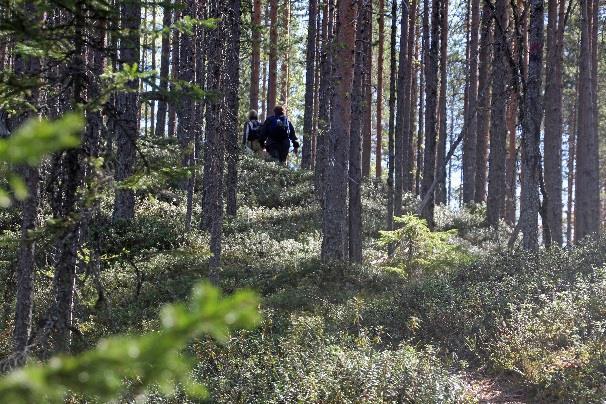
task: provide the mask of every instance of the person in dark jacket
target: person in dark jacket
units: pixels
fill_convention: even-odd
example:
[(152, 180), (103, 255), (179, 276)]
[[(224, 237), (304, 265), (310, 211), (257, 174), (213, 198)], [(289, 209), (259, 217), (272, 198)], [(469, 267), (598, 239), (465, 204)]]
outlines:
[(261, 129), (261, 124), (258, 120), (258, 116), (256, 110), (251, 110), (248, 115), (248, 119), (244, 126), (242, 144), (254, 152), (254, 154), (261, 156), (264, 154), (263, 147), (263, 143)]
[(298, 153), (299, 146), (298, 139), (295, 133), (295, 129), (284, 113), (283, 106), (276, 106), (274, 109), (274, 115), (267, 118), (264, 123), (262, 133), (266, 151), (271, 158), (285, 165), (292, 141), (293, 151), (295, 155)]

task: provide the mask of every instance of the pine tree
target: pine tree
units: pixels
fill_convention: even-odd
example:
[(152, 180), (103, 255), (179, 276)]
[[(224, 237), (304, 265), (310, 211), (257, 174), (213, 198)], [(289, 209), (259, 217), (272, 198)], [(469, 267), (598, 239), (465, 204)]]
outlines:
[(315, 80), (317, 65), (315, 58), (316, 54), (316, 46), (317, 34), (316, 29), (318, 9), (318, 0), (309, 0), (309, 16), (307, 36), (306, 59), (306, 71), (305, 94), (304, 98), (305, 102), (304, 111), (303, 126), (304, 140), (303, 145), (301, 167), (307, 169), (311, 168), (313, 153), (313, 143), (312, 138), (315, 101), (315, 94), (316, 84)]

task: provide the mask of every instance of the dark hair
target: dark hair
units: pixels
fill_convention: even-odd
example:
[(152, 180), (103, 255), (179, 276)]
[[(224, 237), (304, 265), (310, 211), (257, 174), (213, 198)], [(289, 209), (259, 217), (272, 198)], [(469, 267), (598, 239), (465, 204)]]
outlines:
[(250, 120), (254, 119), (258, 119), (258, 115), (256, 110), (250, 110), (248, 114), (248, 119)]
[(274, 107), (274, 114), (277, 115), (283, 115), (284, 113), (284, 108), (280, 105), (278, 105)]

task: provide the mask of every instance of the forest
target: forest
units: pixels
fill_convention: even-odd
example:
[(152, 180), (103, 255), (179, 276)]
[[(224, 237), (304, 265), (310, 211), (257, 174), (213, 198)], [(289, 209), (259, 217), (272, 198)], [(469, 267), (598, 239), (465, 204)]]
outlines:
[(606, 181), (606, 1), (597, 0), (0, 0), (0, 403), (605, 403), (606, 393)]

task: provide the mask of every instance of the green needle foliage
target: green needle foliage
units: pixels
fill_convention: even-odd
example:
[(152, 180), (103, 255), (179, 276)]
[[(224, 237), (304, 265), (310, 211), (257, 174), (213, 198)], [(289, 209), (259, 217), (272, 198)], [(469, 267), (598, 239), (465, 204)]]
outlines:
[(203, 398), (206, 394), (206, 389), (191, 378), (191, 361), (181, 353), (193, 339), (208, 335), (220, 342), (226, 342), (231, 329), (252, 328), (259, 322), (258, 303), (257, 297), (250, 291), (241, 291), (223, 298), (219, 290), (207, 283), (201, 283), (194, 287), (189, 304), (171, 304), (164, 307), (161, 313), (162, 330), (137, 336), (118, 336), (101, 340), (94, 349), (75, 356), (60, 356), (53, 358), (46, 364), (31, 364), (0, 379), (0, 401), (14, 404), (35, 402), (62, 403), (68, 393), (104, 401), (116, 399), (128, 384), (137, 395), (152, 387), (165, 394), (172, 394), (177, 387), (183, 388), (189, 396)]

